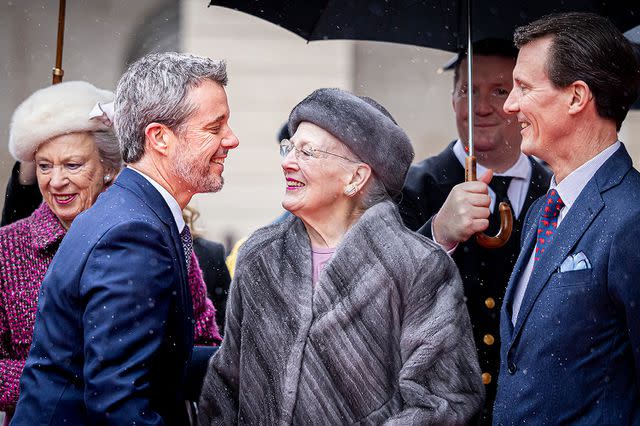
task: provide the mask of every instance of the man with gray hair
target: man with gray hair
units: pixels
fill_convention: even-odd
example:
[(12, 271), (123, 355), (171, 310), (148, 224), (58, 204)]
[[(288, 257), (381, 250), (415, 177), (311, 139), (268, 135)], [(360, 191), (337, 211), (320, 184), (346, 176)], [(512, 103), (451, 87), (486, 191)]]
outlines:
[(180, 213), (195, 193), (220, 191), (223, 183), (222, 174), (228, 151), (239, 144), (229, 125), (229, 109), (224, 87), (227, 81), (225, 62), (200, 57), (173, 53), (150, 54), (133, 63), (118, 82), (115, 103), (115, 128), (127, 166), (107, 192), (100, 196), (93, 207), (75, 220), (55, 256), (42, 285), (32, 345), (21, 381), (21, 393), (12, 425), (50, 424), (188, 424), (184, 400), (198, 397), (187, 393), (194, 371), (204, 371), (211, 350), (193, 350), (194, 316), (187, 280), (188, 264), (192, 249), (190, 233)]

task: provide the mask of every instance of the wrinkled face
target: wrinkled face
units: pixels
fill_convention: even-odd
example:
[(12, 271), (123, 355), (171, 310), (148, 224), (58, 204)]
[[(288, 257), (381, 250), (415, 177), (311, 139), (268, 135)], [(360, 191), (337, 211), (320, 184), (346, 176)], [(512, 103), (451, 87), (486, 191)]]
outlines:
[(93, 136), (88, 133), (71, 133), (56, 137), (40, 145), (35, 155), (37, 181), (41, 192), (45, 201), (64, 226), (68, 228), (77, 215), (91, 206), (105, 187), (104, 179), (105, 173)]
[(522, 150), (525, 154), (537, 156), (551, 164), (555, 155), (564, 147), (556, 142), (569, 131), (570, 126), (567, 120), (569, 101), (565, 104), (563, 100), (567, 95), (564, 90), (556, 88), (548, 78), (545, 66), (552, 38), (540, 38), (525, 45), (520, 49), (516, 66), (513, 73), (514, 86), (504, 106), (505, 111), (516, 116), (521, 129), (522, 141)]
[[(503, 105), (512, 87), (512, 71), (515, 63), (513, 59), (497, 56), (490, 56), (474, 55), (473, 70), (474, 124), (474, 148), (477, 154), (511, 148), (515, 150), (519, 149), (520, 138), (517, 123), (503, 109)], [(468, 142), (468, 88), (467, 61), (465, 58), (459, 66), (459, 77), (453, 92), (453, 104), (458, 134), (466, 146)]]
[(217, 192), (222, 188), (224, 164), (228, 151), (238, 146), (239, 142), (228, 123), (230, 114), (225, 89), (220, 85), (211, 81), (206, 81), (189, 91), (188, 99), (191, 104), (196, 106), (196, 110), (182, 127), (182, 131), (176, 134), (178, 140), (172, 147), (169, 157), (174, 174), (178, 177), (190, 192), (195, 193)]
[[(357, 168), (357, 164), (333, 155), (323, 154), (320, 150), (355, 159), (344, 144), (327, 131), (313, 124), (306, 122), (301, 122), (291, 140), (296, 148), (291, 150), (283, 159), (281, 164), (285, 178), (286, 189), (282, 204), (284, 208), (302, 219), (329, 215), (336, 201), (342, 197), (347, 197), (344, 193), (345, 187), (351, 180)], [(311, 148), (316, 152), (320, 152), (315, 156), (310, 156), (304, 153), (309, 151), (303, 148)]]

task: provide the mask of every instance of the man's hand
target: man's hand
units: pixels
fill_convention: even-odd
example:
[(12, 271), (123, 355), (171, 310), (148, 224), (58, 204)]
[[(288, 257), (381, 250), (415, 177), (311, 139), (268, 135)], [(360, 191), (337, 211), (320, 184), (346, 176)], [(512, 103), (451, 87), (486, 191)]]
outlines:
[(465, 182), (455, 186), (449, 194), (443, 205), (433, 220), (433, 239), (447, 250), (452, 249), (456, 244), (466, 241), (475, 233), (484, 231), (489, 225), (490, 208), (491, 199), (488, 193), (488, 185), (494, 173), (490, 169), (476, 181)]

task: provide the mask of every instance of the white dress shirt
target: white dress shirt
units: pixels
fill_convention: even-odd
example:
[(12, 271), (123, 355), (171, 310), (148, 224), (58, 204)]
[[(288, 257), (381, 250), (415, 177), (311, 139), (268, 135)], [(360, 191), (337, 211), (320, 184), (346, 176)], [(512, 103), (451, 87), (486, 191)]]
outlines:
[[(555, 175), (551, 179), (550, 189), (556, 189), (565, 206), (560, 211), (558, 217), (557, 226), (559, 227), (563, 219), (568, 213), (578, 197), (586, 185), (600, 168), (621, 146), (621, 142), (617, 141), (602, 151), (597, 155), (572, 172), (557, 185)], [(518, 281), (515, 291), (512, 306), (512, 323), (515, 327), (519, 310), (533, 269), (535, 246), (529, 256), (529, 260)]]
[(178, 229), (178, 232), (181, 233), (185, 226), (185, 222), (182, 215), (182, 210), (178, 203), (175, 199), (167, 190), (154, 180), (145, 174), (138, 170), (130, 166), (126, 167), (134, 171), (139, 174), (143, 177), (152, 185), (157, 189), (160, 194), (165, 201), (170, 210), (172, 214)]

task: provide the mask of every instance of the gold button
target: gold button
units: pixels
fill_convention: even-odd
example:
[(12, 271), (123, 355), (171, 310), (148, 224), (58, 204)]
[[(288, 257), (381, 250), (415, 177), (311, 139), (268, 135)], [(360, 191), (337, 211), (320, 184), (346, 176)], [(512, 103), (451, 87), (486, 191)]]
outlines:
[(492, 379), (492, 377), (490, 373), (488, 373), (486, 372), (481, 375), (483, 384), (487, 385), (491, 383)]
[(483, 342), (487, 345), (493, 345), (495, 341), (494, 336), (490, 334), (486, 334), (483, 338)]
[(487, 308), (492, 309), (495, 307), (495, 301), (493, 298), (489, 297), (490, 298), (485, 299), (485, 304)]

